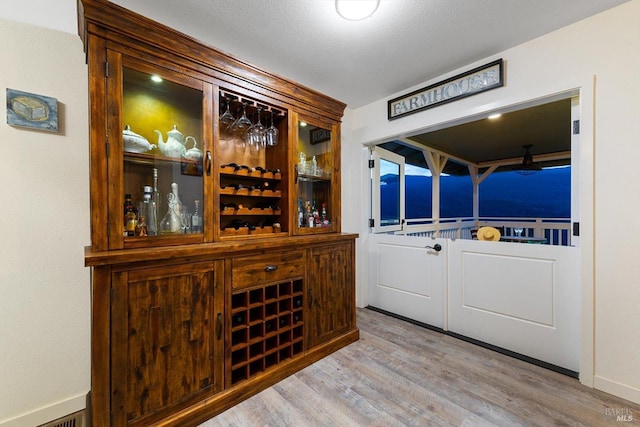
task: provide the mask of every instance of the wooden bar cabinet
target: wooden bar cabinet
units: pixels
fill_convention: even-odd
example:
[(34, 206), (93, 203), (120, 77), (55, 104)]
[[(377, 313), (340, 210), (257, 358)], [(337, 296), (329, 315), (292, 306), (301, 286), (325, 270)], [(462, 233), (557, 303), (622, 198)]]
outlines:
[(85, 251), (85, 264), (92, 269), (92, 318), (91, 419), (94, 426), (196, 425), (359, 338), (355, 315), (355, 234), (340, 233), (340, 123), (345, 104), (220, 52), (170, 28), (104, 0), (78, 0), (79, 32), (83, 39), (89, 71), (91, 244)]

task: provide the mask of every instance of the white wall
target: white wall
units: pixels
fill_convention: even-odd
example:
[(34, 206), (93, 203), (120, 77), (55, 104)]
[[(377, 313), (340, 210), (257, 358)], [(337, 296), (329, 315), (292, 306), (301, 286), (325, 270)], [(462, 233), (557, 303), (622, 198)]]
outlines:
[[(90, 270), (84, 267), (84, 247), (90, 244), (89, 226), (88, 103), (87, 74), (81, 40), (77, 35), (0, 19), (0, 153), (0, 175), (2, 206), (0, 217), (0, 373), (0, 426), (34, 426), (84, 408), (86, 395), (90, 388)], [(6, 87), (58, 98), (60, 133), (43, 132), (8, 126), (6, 122)]]
[[(466, 117), (572, 89), (581, 88), (582, 129), (581, 168), (581, 240), (583, 247), (583, 330), (595, 332), (583, 337), (583, 369), (590, 378), (580, 378), (585, 383), (640, 403), (640, 311), (640, 264), (636, 259), (640, 251), (640, 228), (634, 225), (640, 209), (640, 169), (637, 164), (640, 153), (640, 46), (640, 0), (633, 0), (618, 7), (429, 81), (347, 113), (344, 120), (343, 159), (362, 157), (362, 144), (415, 133), (422, 129), (445, 126)], [(503, 57), (506, 67), (506, 86), (501, 88), (389, 122), (386, 117), (387, 100), (491, 61)], [(345, 200), (344, 223), (355, 226), (350, 231), (359, 232), (359, 272), (366, 271), (366, 220), (369, 211), (368, 200), (362, 196), (359, 200)], [(364, 172), (360, 179), (343, 180), (345, 195), (365, 191)], [(366, 305), (366, 275), (358, 274), (358, 303)], [(595, 317), (595, 328), (590, 324)]]

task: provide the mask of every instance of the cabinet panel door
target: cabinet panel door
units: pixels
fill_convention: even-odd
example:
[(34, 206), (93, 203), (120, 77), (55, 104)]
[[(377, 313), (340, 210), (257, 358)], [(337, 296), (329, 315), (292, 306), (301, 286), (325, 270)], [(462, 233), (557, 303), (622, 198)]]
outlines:
[(150, 422), (154, 417), (141, 419), (152, 414), (169, 410), (221, 389), (223, 361), (221, 333), (222, 310), (221, 275), (213, 262), (147, 268), (114, 273), (113, 279), (112, 328), (112, 409), (115, 425)]
[(355, 319), (354, 260), (353, 245), (349, 243), (312, 248), (308, 250), (307, 266), (308, 276), (308, 330), (309, 336), (307, 341), (311, 347), (322, 343), (351, 329), (355, 328)]

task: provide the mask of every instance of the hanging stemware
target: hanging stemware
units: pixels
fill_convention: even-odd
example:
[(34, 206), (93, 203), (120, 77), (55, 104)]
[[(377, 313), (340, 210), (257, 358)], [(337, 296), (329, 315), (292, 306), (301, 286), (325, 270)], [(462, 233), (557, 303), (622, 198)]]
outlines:
[(277, 145), (278, 141), (278, 129), (274, 126), (273, 117), (273, 111), (271, 111), (270, 122), (271, 122), (270, 127), (265, 130), (264, 132), (266, 144), (267, 147), (273, 147)]
[(230, 111), (230, 102), (231, 102), (230, 98), (225, 98), (226, 102), (226, 108), (224, 112), (220, 117), (219, 120), (221, 127), (225, 129), (229, 129), (229, 128), (236, 120), (232, 113)]
[(262, 107), (258, 107), (257, 117), (256, 122), (247, 132), (247, 140), (249, 144), (259, 151), (260, 149), (264, 148), (265, 144), (265, 134), (264, 127), (261, 122), (261, 115)]
[(246, 114), (246, 108), (247, 104), (246, 101), (243, 105), (242, 116), (235, 121), (230, 127), (230, 131), (235, 132), (242, 134), (248, 130), (252, 125), (252, 123)]

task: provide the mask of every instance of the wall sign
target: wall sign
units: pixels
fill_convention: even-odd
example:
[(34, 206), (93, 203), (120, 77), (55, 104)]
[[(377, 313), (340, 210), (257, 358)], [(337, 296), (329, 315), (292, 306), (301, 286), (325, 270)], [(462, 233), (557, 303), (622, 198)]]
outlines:
[(446, 103), (503, 86), (503, 60), (499, 59), (493, 62), (455, 76), (443, 81), (388, 101), (388, 120), (392, 120)]

